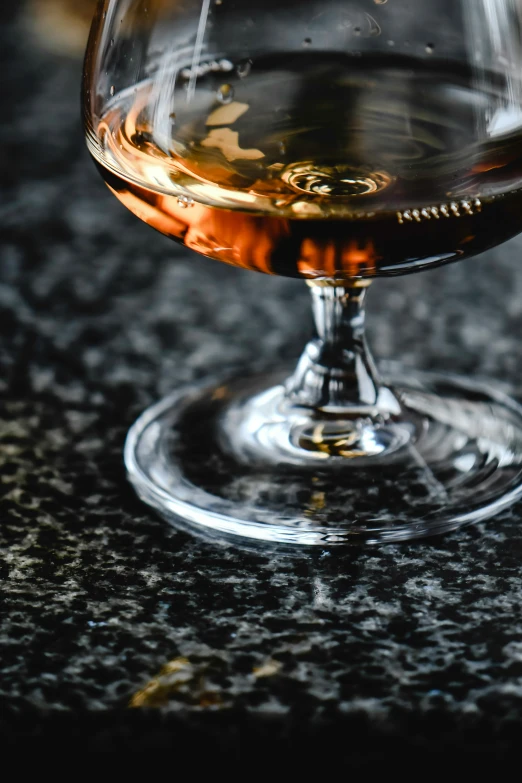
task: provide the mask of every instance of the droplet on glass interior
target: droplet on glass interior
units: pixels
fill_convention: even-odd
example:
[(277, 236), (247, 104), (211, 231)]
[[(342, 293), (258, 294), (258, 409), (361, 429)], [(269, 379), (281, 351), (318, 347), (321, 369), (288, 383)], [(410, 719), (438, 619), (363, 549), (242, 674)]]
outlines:
[(237, 75), (241, 78), (247, 77), (250, 72), (252, 65), (252, 60), (247, 59), (242, 61), (237, 65), (236, 69)]
[(355, 27), (354, 29), (354, 33), (357, 37), (358, 36), (361, 34), (361, 28), (359, 27)]
[(426, 46), (426, 53), (431, 54), (434, 52), (434, 44), (430, 43), (429, 42)]
[(176, 114), (177, 113), (173, 112), (169, 114), (169, 117), (174, 123), (176, 119)]
[(374, 0), (375, 4), (382, 5), (382, 4), (386, 4), (387, 0)]
[(110, 95), (113, 96), (114, 96), (115, 92), (115, 88), (113, 84), (110, 88)]
[(114, 44), (114, 38), (111, 38), (110, 41), (110, 46), (112, 47)]
[(215, 0), (215, 5), (222, 5), (223, 0)]
[(194, 200), (190, 197), (183, 195), (182, 195), (178, 197), (177, 202), (179, 207), (183, 209), (185, 209), (193, 206), (194, 204)]
[(226, 59), (220, 59), (219, 62), (220, 68), (221, 70), (226, 72), (231, 71), (235, 68), (233, 64), (230, 60)]
[(308, 37), (303, 40), (303, 46), (307, 46), (311, 45), (312, 41), (312, 39)]
[(391, 47), (395, 46), (395, 42), (391, 39), (387, 41), (387, 45)]
[(221, 103), (226, 104), (230, 103), (233, 99), (234, 95), (234, 91), (233, 87), (229, 84), (224, 84), (219, 87), (217, 94), (217, 100)]
[(279, 153), (282, 155), (286, 155), (286, 145), (284, 141), (280, 141), (278, 145)]

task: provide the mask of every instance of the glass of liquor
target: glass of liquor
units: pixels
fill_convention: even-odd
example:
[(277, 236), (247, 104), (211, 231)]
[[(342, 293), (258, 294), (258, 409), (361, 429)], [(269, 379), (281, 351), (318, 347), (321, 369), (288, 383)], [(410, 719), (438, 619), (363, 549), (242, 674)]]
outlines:
[(381, 378), (367, 347), (364, 334), (364, 302), (372, 279), (417, 271), (472, 256), (522, 231), (522, 4), (515, 0), (211, 0), (101, 0), (94, 22), (85, 64), (84, 103), (87, 142), (100, 173), (115, 196), (146, 223), (202, 255), (255, 271), (304, 279), (310, 288), (316, 331), (295, 367), (207, 382), (178, 390), (145, 412), (130, 431), (125, 448), (126, 468), (139, 495), (173, 524), (218, 539), (246, 539), (305, 547), (397, 541), (444, 532), (498, 514), (522, 495), (522, 408), (493, 386), (452, 376), (396, 372)]

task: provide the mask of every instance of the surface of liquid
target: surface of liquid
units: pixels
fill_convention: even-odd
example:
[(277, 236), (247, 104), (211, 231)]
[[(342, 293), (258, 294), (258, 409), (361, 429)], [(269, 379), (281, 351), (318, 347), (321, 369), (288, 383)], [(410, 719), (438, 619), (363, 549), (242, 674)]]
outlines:
[(235, 265), (274, 274), (315, 278), (357, 278), (394, 274), (475, 254), (518, 233), (522, 228), (522, 133), (517, 127), (517, 108), (502, 98), (502, 85), (488, 78), (488, 88), (451, 63), (432, 62), (430, 66), (400, 57), (371, 58), (318, 53), (277, 55), (234, 62), (225, 58), (210, 59), (196, 67), (172, 70), (110, 98), (105, 115), (88, 136), (92, 152), (109, 187), (128, 208), (154, 228), (204, 255)]

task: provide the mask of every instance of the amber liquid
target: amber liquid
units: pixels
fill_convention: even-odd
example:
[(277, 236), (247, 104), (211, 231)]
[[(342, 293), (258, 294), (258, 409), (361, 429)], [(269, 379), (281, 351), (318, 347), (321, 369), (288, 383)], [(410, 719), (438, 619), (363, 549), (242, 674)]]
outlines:
[(449, 64), (435, 62), (429, 67), (401, 57), (359, 58), (336, 54), (287, 54), (236, 62), (221, 58), (201, 63), (195, 71), (188, 67), (164, 72), (163, 78), (148, 81), (110, 98), (103, 118), (88, 135), (90, 148), (109, 187), (132, 212), (156, 229), (197, 252), (234, 265), (273, 274), (311, 278), (362, 278), (400, 273), (477, 254), (522, 230), (522, 134), (516, 127), (517, 108), (507, 103), (499, 80), (487, 79), (488, 87), (477, 88), (477, 78)]

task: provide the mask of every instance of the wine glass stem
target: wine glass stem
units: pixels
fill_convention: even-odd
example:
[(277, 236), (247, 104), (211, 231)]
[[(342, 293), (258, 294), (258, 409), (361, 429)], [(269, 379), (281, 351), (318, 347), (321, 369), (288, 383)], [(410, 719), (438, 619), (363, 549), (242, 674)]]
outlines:
[(352, 283), (336, 284), (325, 281), (308, 281), (311, 291), (316, 333), (305, 349), (294, 373), (286, 382), (286, 397), (292, 404), (325, 411), (360, 414), (370, 413), (378, 404), (381, 385), (376, 368), (365, 339), (365, 302), (369, 281), (356, 281)]

